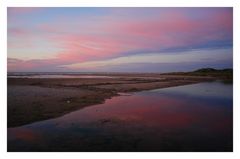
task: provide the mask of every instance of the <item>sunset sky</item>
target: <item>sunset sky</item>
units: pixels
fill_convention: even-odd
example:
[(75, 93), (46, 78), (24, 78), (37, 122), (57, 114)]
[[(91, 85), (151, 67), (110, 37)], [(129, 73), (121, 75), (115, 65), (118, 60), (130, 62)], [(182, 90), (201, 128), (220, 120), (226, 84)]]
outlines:
[(157, 72), (188, 71), (204, 67), (225, 68), (232, 67), (232, 8), (8, 8), (8, 72), (17, 71), (38, 71), (45, 72), (51, 71), (98, 72)]

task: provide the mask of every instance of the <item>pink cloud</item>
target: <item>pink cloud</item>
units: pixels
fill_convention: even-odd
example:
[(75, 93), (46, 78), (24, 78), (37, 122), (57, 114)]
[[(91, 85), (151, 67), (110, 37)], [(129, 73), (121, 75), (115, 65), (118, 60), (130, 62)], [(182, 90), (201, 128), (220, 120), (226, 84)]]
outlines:
[[(207, 40), (218, 40), (218, 38), (222, 38), (221, 36), (221, 32), (230, 31), (232, 26), (231, 19), (230, 15), (223, 15), (221, 14), (207, 17), (203, 20), (193, 20), (189, 18), (185, 15), (180, 13), (171, 13), (167, 19), (163, 20), (155, 20), (135, 21), (128, 23), (116, 23), (114, 27), (120, 27), (119, 32), (127, 34), (132, 35), (136, 38), (143, 38), (146, 40), (150, 41), (150, 43), (144, 43), (151, 47), (155, 47), (161, 45), (165, 47), (176, 47), (197, 44), (203, 42)], [(139, 46), (143, 44), (139, 42)]]
[(29, 33), (24, 29), (16, 28), (8, 28), (8, 33), (13, 35), (16, 36), (24, 36)]
[[(114, 16), (111, 15), (102, 17), (97, 17), (88, 20), (84, 23), (78, 19), (70, 18), (66, 21), (58, 17), (56, 21), (46, 23), (36, 26), (35, 31), (18, 28), (9, 28), (9, 35), (16, 38), (40, 36), (46, 41), (52, 42), (58, 47), (64, 49), (51, 59), (45, 60), (26, 61), (20, 63), (16, 61), (15, 65), (20, 64), (22, 68), (41, 67), (45, 65), (57, 67), (57, 66), (81, 62), (96, 60), (102, 60), (131, 54), (131, 52), (149, 52), (162, 50), (170, 48), (193, 47), (191, 46), (200, 45), (209, 42), (221, 40), (227, 37), (231, 38), (232, 22), (232, 16), (231, 12), (218, 12), (215, 14), (211, 14), (201, 19), (195, 19), (183, 12), (177, 11), (173, 11), (162, 14), (157, 14), (149, 18), (146, 17), (122, 16), (118, 14)], [(15, 13), (29, 13), (34, 11), (38, 8), (13, 8), (8, 11)], [(15, 47), (10, 43), (9, 47)]]
[[(73, 55), (74, 58), (77, 57), (77, 53), (83, 59), (90, 60), (95, 58), (96, 56), (101, 57), (122, 56), (125, 52), (148, 48), (157, 49), (161, 46), (164, 47), (177, 47), (196, 44), (203, 42), (206, 40), (216, 40), (217, 38), (221, 38), (221, 34), (215, 34), (216, 31), (226, 31), (231, 30), (231, 21), (229, 21), (229, 16), (224, 15), (227, 18), (221, 19), (222, 15), (216, 15), (207, 17), (204, 21), (200, 21), (192, 20), (182, 14), (176, 13), (172, 13), (169, 17), (164, 20), (147, 20), (149, 19), (141, 20), (142, 19), (129, 21), (125, 20), (121, 21), (108, 18), (110, 19), (104, 24), (106, 26), (100, 32), (106, 33), (108, 35), (82, 35), (80, 34), (63, 36), (56, 39), (60, 41), (69, 51), (68, 55)], [(88, 43), (93, 43), (97, 45), (100, 49), (85, 47), (83, 45)]]
[(41, 10), (43, 8), (35, 7), (9, 7), (8, 9), (8, 13), (13, 14), (25, 14), (30, 13)]

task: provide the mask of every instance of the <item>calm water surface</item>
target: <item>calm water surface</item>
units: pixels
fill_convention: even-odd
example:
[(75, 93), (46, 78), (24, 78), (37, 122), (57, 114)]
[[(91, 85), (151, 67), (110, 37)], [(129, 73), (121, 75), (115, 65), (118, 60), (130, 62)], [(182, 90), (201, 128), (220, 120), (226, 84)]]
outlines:
[(14, 128), (8, 128), (8, 151), (232, 151), (233, 108), (232, 89), (232, 85), (226, 85), (219, 82), (213, 82), (211, 83), (204, 83), (145, 91), (131, 94), (127, 94), (109, 99), (103, 104), (96, 105), (87, 107), (60, 117)]
[(116, 78), (112, 76), (93, 75), (62, 75), (46, 74), (42, 74), (40, 75), (8, 75), (8, 78), (39, 78), (37, 79), (42, 78)]

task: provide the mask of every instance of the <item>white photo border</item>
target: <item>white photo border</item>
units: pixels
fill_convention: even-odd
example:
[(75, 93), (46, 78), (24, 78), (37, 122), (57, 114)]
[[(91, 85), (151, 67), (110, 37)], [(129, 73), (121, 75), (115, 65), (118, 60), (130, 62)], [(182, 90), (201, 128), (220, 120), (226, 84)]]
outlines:
[[(76, 159), (83, 158), (92, 158), (96, 159), (102, 158), (106, 159), (107, 158), (121, 159), (126, 158), (140, 158), (138, 159), (147, 158), (160, 158), (195, 159), (235, 159), (240, 158), (240, 108), (240, 36), (240, 6), (238, 0), (37, 0), (2, 0), (0, 7), (0, 31), (1, 35), (0, 48), (1, 49), (0, 56), (0, 95), (0, 119), (0, 158), (4, 159), (7, 158), (11, 159), (18, 158), (30, 159), (55, 158), (61, 159), (70, 158)], [(233, 109), (234, 117), (234, 152), (212, 152), (208, 153), (202, 152), (203, 153), (193, 152), (174, 152), (138, 153), (124, 153), (120, 152), (110, 153), (101, 152), (89, 153), (67, 153), (63, 152), (59, 153), (58, 152), (50, 153), (29, 152), (25, 153), (23, 152), (19, 153), (7, 152), (7, 7), (233, 7), (234, 14), (233, 55), (234, 83), (234, 111)]]

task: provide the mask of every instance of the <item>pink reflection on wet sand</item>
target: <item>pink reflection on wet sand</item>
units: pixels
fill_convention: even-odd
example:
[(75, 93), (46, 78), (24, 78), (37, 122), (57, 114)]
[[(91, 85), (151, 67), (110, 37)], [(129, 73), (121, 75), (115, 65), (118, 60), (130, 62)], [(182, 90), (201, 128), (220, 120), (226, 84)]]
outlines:
[(38, 140), (40, 138), (40, 134), (32, 129), (24, 128), (20, 128), (16, 129), (12, 128), (9, 128), (8, 131), (8, 136), (11, 137), (12, 137), (12, 139), (20, 140), (24, 140), (29, 142), (33, 142)]
[(167, 129), (171, 128), (176, 129), (181, 128), (187, 128), (193, 126), (199, 126), (204, 127), (210, 130), (215, 132), (220, 131), (232, 124), (230, 118), (226, 118), (226, 113), (224, 109), (219, 109), (219, 107), (212, 107), (203, 101), (191, 101), (184, 99), (169, 97), (163, 95), (161, 96), (150, 96), (135, 95), (131, 96), (125, 96), (115, 97), (106, 101), (105, 103), (94, 106), (89, 107), (69, 114), (57, 119), (56, 122), (60, 124), (57, 124), (62, 127), (67, 127), (72, 124), (91, 123), (97, 122), (104, 119), (109, 120), (116, 120), (131, 124), (133, 123), (148, 127), (152, 127), (162, 129), (167, 128)]

